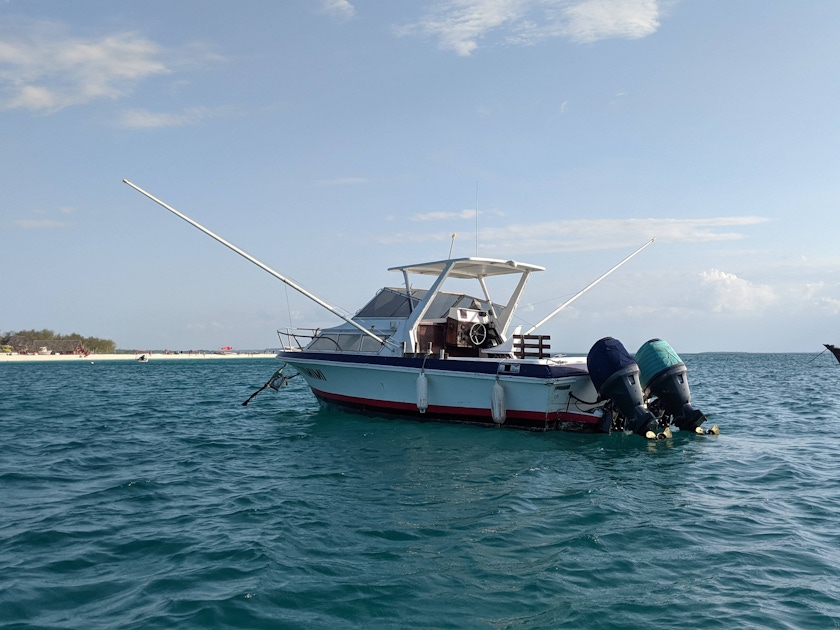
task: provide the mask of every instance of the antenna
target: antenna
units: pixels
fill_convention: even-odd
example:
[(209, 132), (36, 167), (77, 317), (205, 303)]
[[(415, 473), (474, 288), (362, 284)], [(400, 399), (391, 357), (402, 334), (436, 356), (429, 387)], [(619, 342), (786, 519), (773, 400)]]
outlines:
[(451, 241), (449, 253), (448, 259), (449, 257), (451, 260), (452, 254), (452, 252), (454, 244), (455, 238), (456, 240), (457, 233), (452, 233), (451, 237)]
[(475, 254), (478, 258), (478, 241), (479, 237), (478, 232), (478, 197), (479, 183), (477, 179), (476, 186), (475, 211)]
[(576, 300), (593, 287), (615, 271), (654, 242), (656, 238), (653, 238), (646, 243), (613, 267), (561, 305), (539, 322), (523, 333), (526, 335), (530, 334), (536, 329), (548, 321), (570, 304)]

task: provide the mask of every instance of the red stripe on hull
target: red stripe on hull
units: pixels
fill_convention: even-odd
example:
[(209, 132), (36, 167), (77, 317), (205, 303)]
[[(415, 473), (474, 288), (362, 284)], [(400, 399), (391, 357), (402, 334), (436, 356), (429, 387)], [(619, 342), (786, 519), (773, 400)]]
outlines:
[[(415, 404), (392, 401), (375, 400), (325, 392), (312, 388), (313, 393), (321, 400), (338, 405), (370, 412), (377, 412), (387, 415), (393, 415), (432, 419), (440, 418), (446, 420), (461, 422), (470, 422), (482, 424), (493, 424), (491, 410), (487, 408), (475, 408), (433, 405), (429, 405), (425, 413), (421, 414)], [(506, 411), (506, 425), (520, 426), (541, 429), (552, 428), (558, 423), (577, 423), (594, 429), (601, 419), (593, 415), (564, 412), (560, 411), (555, 414), (523, 410), (511, 410)]]

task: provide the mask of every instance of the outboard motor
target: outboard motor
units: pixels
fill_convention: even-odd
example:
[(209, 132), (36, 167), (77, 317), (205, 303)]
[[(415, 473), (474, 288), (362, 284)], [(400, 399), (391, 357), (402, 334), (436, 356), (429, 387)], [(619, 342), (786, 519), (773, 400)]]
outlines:
[(673, 418), (673, 422), (679, 429), (693, 431), (706, 420), (705, 415), (690, 404), (690, 392), (687, 377), (687, 368), (675, 351), (665, 340), (653, 339), (643, 344), (636, 354), (636, 359), (640, 367), (641, 385), (647, 395), (656, 396), (664, 412)]
[(655, 430), (658, 420), (645, 405), (639, 377), (640, 371), (639, 366), (620, 341), (609, 336), (595, 343), (587, 355), (587, 365), (590, 377), (601, 399), (608, 399), (613, 402), (625, 420), (625, 429), (644, 436), (648, 431)]

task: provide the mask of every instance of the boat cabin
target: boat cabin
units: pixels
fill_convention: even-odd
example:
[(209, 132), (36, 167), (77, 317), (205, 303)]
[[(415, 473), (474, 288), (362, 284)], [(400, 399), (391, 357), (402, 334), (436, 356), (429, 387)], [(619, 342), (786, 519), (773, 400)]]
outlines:
[[(403, 274), (405, 287), (384, 287), (352, 318), (355, 325), (345, 324), (315, 333), (305, 351), (339, 352), (406, 356), (467, 357), (544, 357), (549, 355), (548, 336), (530, 335), (525, 338), (515, 334), (507, 338), (512, 318), (531, 273), (544, 270), (539, 266), (516, 262), (482, 258), (460, 258), (391, 268)], [(486, 278), (519, 275), (518, 281), (506, 302), (498, 303), (491, 299)], [(461, 292), (442, 291), (446, 280), (475, 280), (481, 291), (481, 297)], [(413, 276), (434, 276), (431, 287), (427, 289), (413, 288)]]

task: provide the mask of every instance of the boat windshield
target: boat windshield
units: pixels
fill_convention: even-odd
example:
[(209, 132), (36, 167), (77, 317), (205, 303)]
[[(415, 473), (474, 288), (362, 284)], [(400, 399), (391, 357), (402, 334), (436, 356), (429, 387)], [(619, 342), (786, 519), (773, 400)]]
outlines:
[[(425, 316), (424, 320), (438, 320), (447, 318), (451, 308), (462, 308), (486, 311), (488, 310), (488, 302), (479, 298), (465, 294), (445, 293), (441, 291), (433, 300)], [(494, 305), (497, 313), (501, 307), (498, 305)]]
[[(386, 287), (380, 290), (375, 297), (356, 314), (355, 318), (359, 319), (378, 318), (407, 318), (420, 301), (427, 294), (427, 290), (421, 289), (413, 289), (410, 299), (403, 290)], [(425, 316), (425, 320), (445, 319), (448, 315), (450, 309), (454, 307), (488, 310), (488, 301), (467, 294), (440, 292), (434, 298)], [(496, 312), (500, 312), (501, 305), (494, 304)]]
[(356, 317), (361, 318), (405, 318), (409, 316), (413, 308), (419, 302), (419, 298), (414, 292), (411, 297), (407, 296), (404, 290), (400, 291), (387, 287), (380, 290), (375, 297), (358, 312)]
[(377, 341), (368, 335), (352, 332), (343, 332), (339, 333), (323, 333), (316, 337), (306, 348), (307, 351), (347, 352), (360, 353), (378, 353), (381, 347)]

